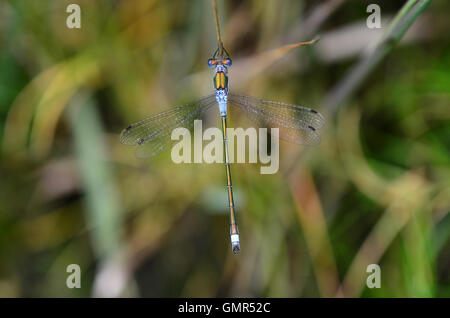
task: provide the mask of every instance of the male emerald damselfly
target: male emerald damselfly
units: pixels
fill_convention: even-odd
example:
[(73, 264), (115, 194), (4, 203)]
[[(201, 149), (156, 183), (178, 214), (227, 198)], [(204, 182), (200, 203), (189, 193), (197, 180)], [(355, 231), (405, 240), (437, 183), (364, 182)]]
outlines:
[(227, 51), (223, 48), (220, 55), (218, 48), (208, 62), (208, 66), (214, 69), (214, 93), (199, 99), (191, 103), (180, 106), (152, 116), (130, 125), (121, 132), (120, 139), (123, 144), (136, 146), (136, 156), (140, 158), (152, 157), (167, 149), (172, 143), (171, 136), (173, 129), (181, 127), (192, 130), (194, 126), (194, 120), (201, 118), (207, 110), (213, 106), (218, 105), (223, 135), (224, 159), (226, 170), (228, 203), (230, 222), (230, 236), (233, 254), (238, 254), (240, 250), (240, 243), (233, 194), (227, 134), (227, 121), (228, 105), (244, 111), (249, 119), (261, 128), (269, 126), (279, 128), (279, 137), (289, 142), (311, 146), (317, 145), (321, 142), (318, 130), (324, 125), (325, 119), (320, 113), (313, 109), (301, 106), (230, 93), (228, 89), (228, 68), (232, 66), (232, 61)]

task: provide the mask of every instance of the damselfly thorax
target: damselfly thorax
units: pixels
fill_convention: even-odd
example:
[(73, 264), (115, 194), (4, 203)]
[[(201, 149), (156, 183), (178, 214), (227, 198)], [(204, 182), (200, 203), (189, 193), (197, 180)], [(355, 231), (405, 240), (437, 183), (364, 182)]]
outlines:
[(219, 56), (217, 51), (216, 51), (213, 56), (213, 57), (208, 60), (208, 67), (214, 67), (215, 74), (213, 82), (214, 82), (214, 85), (216, 100), (219, 106), (220, 116), (226, 116), (227, 114), (228, 89), (228, 67), (231, 67), (232, 62), (227, 53), (227, 57)]

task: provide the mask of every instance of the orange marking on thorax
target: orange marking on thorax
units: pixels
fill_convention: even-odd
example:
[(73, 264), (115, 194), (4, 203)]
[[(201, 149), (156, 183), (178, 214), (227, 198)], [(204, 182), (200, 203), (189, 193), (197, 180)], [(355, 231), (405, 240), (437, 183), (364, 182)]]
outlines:
[(221, 73), (217, 73), (216, 76), (216, 81), (215, 79), (216, 85), (216, 89), (219, 89), (221, 85), (220, 74)]
[(220, 76), (221, 80), (221, 88), (222, 88), (224, 89), (226, 85), (225, 76), (225, 74), (223, 73), (221, 73), (221, 78)]

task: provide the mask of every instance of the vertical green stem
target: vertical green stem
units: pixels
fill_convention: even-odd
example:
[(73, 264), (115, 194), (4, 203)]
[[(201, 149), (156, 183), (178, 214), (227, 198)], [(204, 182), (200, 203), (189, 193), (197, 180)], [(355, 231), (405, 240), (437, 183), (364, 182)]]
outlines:
[(362, 58), (350, 71), (342, 81), (335, 86), (325, 98), (323, 106), (326, 111), (335, 112), (340, 104), (352, 95), (362, 83), (368, 75), (375, 67), (395, 46), (412, 24), (421, 14), (432, 0), (409, 0), (398, 13), (387, 28), (380, 42), (371, 54)]

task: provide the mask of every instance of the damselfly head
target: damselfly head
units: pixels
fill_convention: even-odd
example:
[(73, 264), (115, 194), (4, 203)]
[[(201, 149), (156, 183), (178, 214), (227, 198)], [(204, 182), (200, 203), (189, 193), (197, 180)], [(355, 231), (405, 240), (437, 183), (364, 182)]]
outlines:
[(232, 65), (232, 60), (229, 58), (210, 58), (208, 61), (208, 66), (211, 67), (215, 67), (219, 65), (221, 65), (229, 67)]
[(232, 61), (229, 54), (226, 49), (222, 46), (222, 47), (219, 46), (216, 50), (213, 55), (208, 61), (208, 66), (212, 68), (213, 67), (219, 66), (230, 67), (232, 63)]

